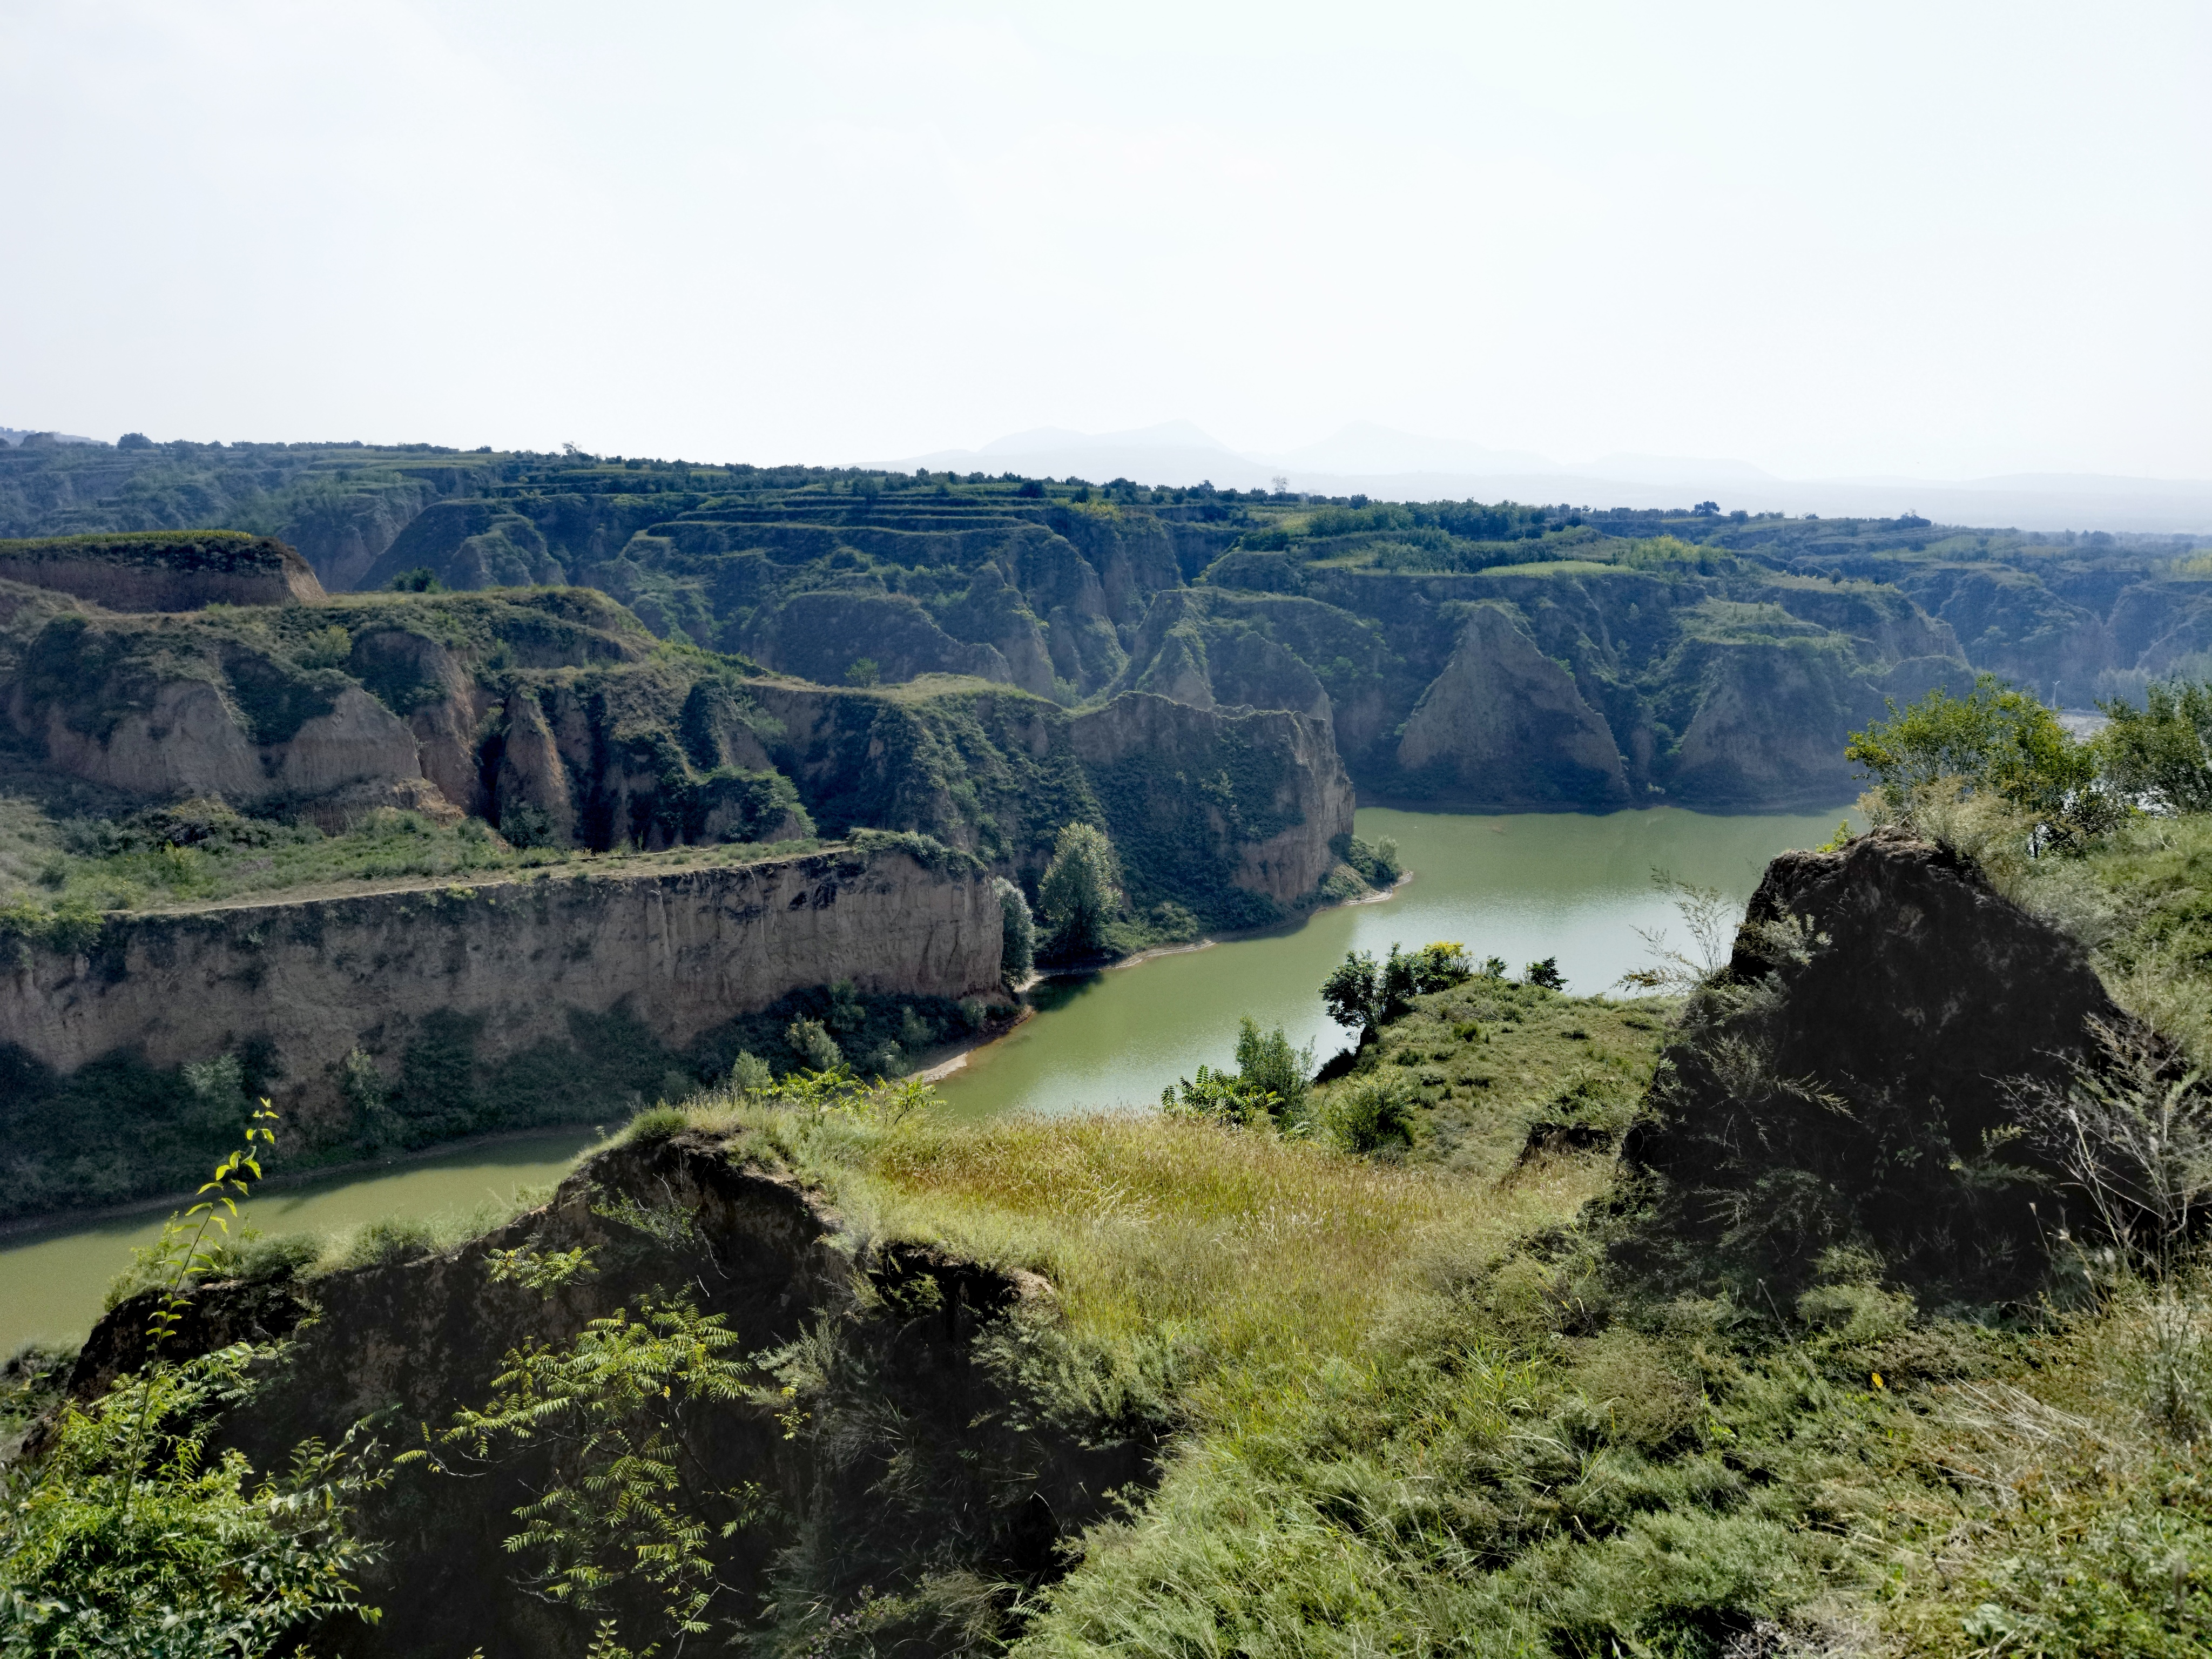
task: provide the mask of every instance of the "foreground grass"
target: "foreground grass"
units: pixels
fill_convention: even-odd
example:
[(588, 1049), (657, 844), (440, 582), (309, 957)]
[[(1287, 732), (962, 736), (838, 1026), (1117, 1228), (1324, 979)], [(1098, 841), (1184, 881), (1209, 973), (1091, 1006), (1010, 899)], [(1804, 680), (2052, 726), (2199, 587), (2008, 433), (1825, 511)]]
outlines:
[(1092, 1407), (1133, 1398), (1164, 1410), (1171, 1435), (1158, 1489), (1122, 1518), (1091, 1528), (1070, 1573), (1032, 1602), (1014, 1647), (1034, 1655), (1780, 1654), (2195, 1653), (2212, 1621), (2212, 1299), (2202, 1278), (2160, 1289), (2133, 1284), (2000, 1328), (1929, 1316), (1865, 1261), (1839, 1251), (1794, 1306), (1742, 1308), (1719, 1297), (1653, 1301), (1610, 1271), (1605, 1246), (1617, 1170), (1603, 1137), (1625, 1124), (1667, 1031), (1658, 1007), (1480, 982), (1419, 1000), (1322, 1100), (1380, 1078), (1409, 1079), (1419, 1101), (1412, 1139), (1370, 1158), (1259, 1129), (1137, 1115), (950, 1125), (922, 1115), (887, 1127), (722, 1097), (695, 1103), (693, 1120), (730, 1133), (738, 1153), (799, 1170), (873, 1236), (923, 1239), (1048, 1277), (1078, 1360), (1043, 1376)]
[[(1589, 1072), (1540, 1073), (1534, 1057), (1562, 1049), (1611, 1073), (1589, 1044), (1621, 1042), (1620, 1060), (1649, 1068), (1648, 1008), (1512, 992), (1492, 1005), (1520, 1012), (1451, 1062), (1492, 1079), (1490, 1128), (1437, 1084), (1419, 1143), (1383, 1161), (1269, 1131), (1139, 1115), (950, 1124), (923, 1112), (891, 1123), (723, 1094), (695, 1100), (682, 1121), (728, 1136), (733, 1157), (801, 1174), (868, 1237), (925, 1241), (1050, 1279), (1063, 1346), (1026, 1379), (1086, 1413), (1150, 1413), (1170, 1436), (1158, 1488), (1121, 1518), (1090, 1529), (1068, 1576), (1031, 1601), (1013, 1646), (1033, 1655), (1425, 1654), (2191, 1653), (2212, 1626), (2212, 1480), (2199, 1419), (2160, 1413), (2160, 1401), (2212, 1396), (2212, 1303), (2201, 1279), (2161, 1292), (2138, 1286), (2008, 1329), (1931, 1317), (1846, 1255), (1794, 1307), (1743, 1309), (1717, 1298), (1649, 1302), (1608, 1274), (1601, 1226), (1580, 1220), (1616, 1180), (1609, 1152), (1523, 1154), (1561, 1100), (1589, 1101)], [(1370, 1073), (1467, 1024), (1448, 992), (1382, 1035)], [(1467, 1132), (1446, 1148), (1437, 1115)]]
[[(1603, 1139), (1553, 1135), (1564, 1122), (1603, 1133), (1647, 1080), (1666, 1030), (1656, 1008), (1479, 982), (1423, 1000), (1322, 1097), (1402, 1073), (1419, 1093), (1411, 1139), (1363, 1157), (1313, 1134), (1144, 1114), (951, 1122), (885, 1090), (867, 1099), (720, 1090), (642, 1115), (629, 1133), (714, 1133), (734, 1160), (798, 1176), (842, 1213), (855, 1242), (915, 1241), (1048, 1278), (1054, 1294), (1030, 1322), (977, 1354), (1071, 1424), (1134, 1419), (1164, 1438), (1158, 1486), (1079, 1539), (1066, 1576), (1041, 1593), (1004, 1585), (969, 1649), (1043, 1655), (1611, 1655), (2146, 1654), (2201, 1653), (2212, 1611), (2212, 1282), (2200, 1273), (2050, 1304), (2004, 1328), (1929, 1316), (1866, 1259), (1832, 1252), (1815, 1285), (1787, 1307), (1644, 1295), (1608, 1263), (1618, 1169)], [(873, 1653), (870, 1606), (866, 1591), (860, 1606), (823, 1603), (788, 1649), (821, 1656)], [(299, 1264), (308, 1273), (441, 1246), (451, 1236), (372, 1228)]]

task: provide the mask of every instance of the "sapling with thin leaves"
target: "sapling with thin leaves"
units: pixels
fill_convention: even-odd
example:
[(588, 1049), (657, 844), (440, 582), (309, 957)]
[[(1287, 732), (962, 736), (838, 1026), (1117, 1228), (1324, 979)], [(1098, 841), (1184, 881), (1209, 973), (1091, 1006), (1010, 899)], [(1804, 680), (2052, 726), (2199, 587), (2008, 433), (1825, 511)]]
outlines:
[[(724, 1589), (713, 1550), (763, 1513), (763, 1494), (750, 1483), (730, 1487), (714, 1480), (705, 1441), (717, 1415), (771, 1400), (753, 1359), (734, 1352), (740, 1340), (721, 1315), (704, 1314), (684, 1295), (595, 1318), (567, 1343), (528, 1342), (508, 1352), (486, 1404), (458, 1411), (447, 1428), (399, 1458), (453, 1474), (537, 1454), (544, 1460), (534, 1497), (513, 1510), (520, 1528), (504, 1538), (504, 1548), (526, 1564), (519, 1587), (553, 1605), (603, 1615), (598, 1638), (616, 1652), (623, 1605), (642, 1595), (657, 1602), (661, 1632), (678, 1640), (709, 1631), (708, 1611)], [(541, 1257), (507, 1276), (548, 1292), (588, 1266), (575, 1253)]]
[(2169, 1050), (2145, 1030), (2092, 1019), (2089, 1026), (2098, 1050), (2091, 1062), (2075, 1064), (2065, 1083), (2023, 1090), (2024, 1115), (2034, 1133), (2055, 1152), (2127, 1272), (2168, 1279), (2188, 1256), (2212, 1206), (2212, 1092), (2200, 1072), (2180, 1066)]
[(1673, 945), (1664, 927), (1635, 927), (1652, 958), (1649, 966), (1630, 970), (1618, 982), (1623, 988), (1682, 995), (1695, 991), (1728, 963), (1741, 914), (1740, 907), (1718, 889), (1697, 885), (1670, 872), (1655, 867), (1650, 873), (1654, 889), (1671, 900), (1691, 935), (1688, 951)]
[(2020, 1097), (2028, 1129), (2052, 1151), (2089, 1208), (2103, 1242), (2082, 1251), (2081, 1260), (2101, 1296), (2115, 1305), (2136, 1307), (2142, 1338), (2135, 1381), (2146, 1416), (2178, 1441), (2195, 1441), (2212, 1429), (2212, 1340), (2196, 1258), (2212, 1202), (2212, 1092), (2201, 1073), (2182, 1066), (2170, 1049), (2144, 1028), (2090, 1021), (2098, 1052), (2088, 1063), (2076, 1062), (2065, 1083), (2024, 1088)]
[[(157, 1364), (161, 1348), (175, 1333), (188, 1304), (187, 1281), (211, 1275), (238, 1213), (237, 1199), (249, 1195), (251, 1181), (261, 1180), (263, 1172), (255, 1149), (258, 1144), (273, 1148), (276, 1114), (265, 1096), (248, 1121), (242, 1146), (218, 1163), (210, 1179), (198, 1188), (194, 1205), (169, 1218), (151, 1253), (155, 1276), (167, 1279), (145, 1327), (148, 1364)], [(118, 1475), (124, 1481), (122, 1507), (126, 1520), (154, 1394), (147, 1389), (128, 1456)], [(211, 1227), (219, 1237), (210, 1241)]]
[(0, 1473), (0, 1653), (58, 1656), (110, 1652), (189, 1659), (261, 1659), (308, 1625), (347, 1612), (374, 1621), (378, 1610), (362, 1604), (355, 1577), (378, 1553), (350, 1533), (351, 1501), (385, 1482), (376, 1446), (356, 1425), (334, 1449), (313, 1438), (299, 1444), (286, 1474), (259, 1477), (236, 1448), (213, 1455), (210, 1443), (224, 1415), (252, 1411), (253, 1368), (270, 1351), (242, 1342), (178, 1361), (166, 1357), (191, 1302), (191, 1287), (223, 1271), (238, 1201), (262, 1176), (258, 1147), (273, 1146), (276, 1115), (265, 1099), (249, 1121), (244, 1146), (222, 1159), (189, 1209), (173, 1217), (139, 1263), (159, 1291), (144, 1328), (144, 1360), (97, 1401), (64, 1405), (42, 1452)]

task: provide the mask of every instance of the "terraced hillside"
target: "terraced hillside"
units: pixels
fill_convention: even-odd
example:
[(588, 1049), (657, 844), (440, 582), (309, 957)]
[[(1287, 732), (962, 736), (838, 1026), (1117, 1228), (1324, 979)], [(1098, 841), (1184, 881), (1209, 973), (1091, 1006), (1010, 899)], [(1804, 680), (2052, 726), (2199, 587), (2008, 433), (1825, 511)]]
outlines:
[(276, 535), (301, 548), (331, 591), (431, 582), (461, 592), (534, 585), (591, 586), (622, 602), (658, 640), (743, 656), (773, 672), (824, 684), (904, 684), (937, 674), (981, 678), (1073, 708), (1138, 689), (1198, 706), (1282, 708), (1327, 719), (1354, 782), (1371, 797), (1488, 805), (1618, 806), (1666, 800), (1718, 809), (1825, 803), (1851, 793), (1841, 737), (1898, 699), (1988, 668), (2076, 706), (2192, 663), (2212, 645), (2212, 577), (2174, 538), (2024, 535), (1896, 520), (1819, 520), (1448, 502), (1423, 506), (1000, 477), (356, 447), (176, 445), (125, 453), (82, 446), (0, 453), (0, 532), (77, 532), (222, 523)]

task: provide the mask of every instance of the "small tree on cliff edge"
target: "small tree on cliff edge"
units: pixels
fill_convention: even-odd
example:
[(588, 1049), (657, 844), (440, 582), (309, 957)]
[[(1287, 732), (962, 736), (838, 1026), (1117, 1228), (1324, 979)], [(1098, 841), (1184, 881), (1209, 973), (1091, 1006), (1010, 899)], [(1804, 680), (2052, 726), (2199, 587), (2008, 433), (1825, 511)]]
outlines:
[(1095, 826), (1079, 823), (1065, 825), (1059, 834), (1054, 855), (1039, 886), (1040, 909), (1050, 929), (1049, 951), (1054, 957), (1069, 957), (1098, 954), (1106, 948), (1106, 927), (1118, 914), (1122, 904), (1121, 874), (1117, 857), (1108, 836)]
[(1341, 1025), (1361, 1032), (1364, 1045), (1367, 1033), (1404, 1015), (1415, 996), (1450, 988), (1474, 976), (1474, 969), (1462, 943), (1439, 940), (1407, 954), (1394, 941), (1386, 961), (1379, 966), (1371, 952), (1350, 952), (1323, 983), (1320, 992), (1330, 1017)]

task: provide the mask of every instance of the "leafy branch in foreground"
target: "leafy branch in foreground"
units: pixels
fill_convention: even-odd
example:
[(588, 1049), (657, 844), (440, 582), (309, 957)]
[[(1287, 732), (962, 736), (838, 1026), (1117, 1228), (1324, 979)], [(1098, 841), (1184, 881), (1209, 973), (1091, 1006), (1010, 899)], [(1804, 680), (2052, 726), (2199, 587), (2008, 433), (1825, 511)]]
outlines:
[[(521, 1528), (504, 1540), (505, 1548), (530, 1562), (522, 1588), (556, 1605), (604, 1613), (623, 1587), (635, 1582), (659, 1599), (665, 1632), (678, 1638), (708, 1631), (707, 1613), (721, 1585), (710, 1548), (757, 1516), (763, 1501), (757, 1487), (724, 1488), (713, 1483), (700, 1441), (714, 1413), (761, 1398), (754, 1362), (731, 1353), (739, 1340), (720, 1315), (707, 1315), (681, 1297), (592, 1321), (567, 1345), (528, 1344), (509, 1351), (487, 1405), (458, 1411), (450, 1427), (398, 1462), (424, 1461), (451, 1473), (438, 1448), (478, 1464), (541, 1452), (550, 1462), (536, 1497), (514, 1511)], [(602, 1641), (612, 1644), (618, 1626), (610, 1620), (599, 1626)]]
[(379, 1553), (349, 1531), (351, 1500), (382, 1484), (374, 1443), (301, 1443), (287, 1474), (258, 1480), (243, 1454), (233, 1448), (210, 1462), (208, 1443), (220, 1414), (247, 1401), (256, 1349), (242, 1343), (180, 1364), (149, 1366), (89, 1407), (68, 1409), (53, 1443), (31, 1467), (15, 1466), (0, 1486), (0, 1653), (25, 1656), (119, 1654), (168, 1659), (258, 1659), (309, 1622), (349, 1612), (374, 1622), (379, 1611), (362, 1605), (355, 1577)]
[[(237, 1213), (236, 1199), (249, 1194), (251, 1179), (262, 1179), (262, 1170), (253, 1150), (258, 1143), (273, 1147), (275, 1112), (265, 1097), (248, 1122), (243, 1146), (228, 1155), (197, 1191), (197, 1201), (179, 1215), (173, 1215), (140, 1263), (149, 1277), (167, 1280), (146, 1327), (146, 1351), (149, 1367), (158, 1364), (161, 1346), (173, 1335), (189, 1301), (185, 1291), (188, 1279), (212, 1276)], [(150, 1388), (143, 1395), (141, 1417), (129, 1454), (118, 1472), (125, 1516), (137, 1481), (138, 1455), (155, 1396)], [(219, 1237), (210, 1241), (211, 1228)]]
[(0, 1489), (0, 1653), (52, 1656), (113, 1652), (176, 1659), (258, 1659), (307, 1623), (349, 1611), (373, 1621), (378, 1610), (362, 1605), (354, 1577), (377, 1553), (349, 1532), (351, 1499), (383, 1484), (374, 1442), (357, 1443), (352, 1431), (335, 1450), (312, 1438), (296, 1448), (288, 1474), (258, 1480), (241, 1451), (229, 1449), (210, 1464), (207, 1445), (221, 1417), (250, 1401), (249, 1369), (264, 1351), (240, 1343), (177, 1364), (161, 1358), (190, 1305), (189, 1285), (221, 1272), (238, 1202), (262, 1173), (255, 1147), (272, 1145), (275, 1114), (265, 1099), (249, 1121), (245, 1145), (222, 1159), (190, 1209), (171, 1218), (157, 1242), (141, 1255), (138, 1270), (161, 1289), (145, 1328), (145, 1364), (91, 1407), (65, 1406), (48, 1449), (9, 1469)]

